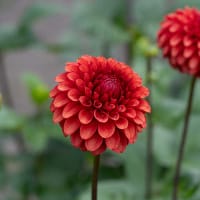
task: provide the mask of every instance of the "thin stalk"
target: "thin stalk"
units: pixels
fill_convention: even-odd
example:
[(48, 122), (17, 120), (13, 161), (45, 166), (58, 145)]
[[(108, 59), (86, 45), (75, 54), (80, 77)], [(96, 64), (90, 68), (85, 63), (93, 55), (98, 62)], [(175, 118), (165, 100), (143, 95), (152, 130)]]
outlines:
[(98, 187), (97, 189), (98, 179), (98, 174), (100, 159), (100, 155), (98, 155), (94, 157), (93, 167), (93, 171), (92, 184), (92, 195), (91, 193), (92, 200), (97, 200), (97, 195)]
[[(151, 115), (148, 115), (148, 120), (147, 135), (147, 139), (146, 156), (146, 182), (145, 180), (146, 185), (145, 198), (146, 200), (150, 200), (152, 197), (152, 178), (153, 160), (153, 129), (152, 112)], [(152, 72), (152, 59), (151, 57), (147, 57), (146, 60), (146, 72), (147, 84), (149, 89), (152, 90), (152, 82), (150, 77)], [(149, 95), (148, 100), (148, 101), (151, 106), (152, 99), (152, 95)]]
[(9, 86), (6, 70), (4, 62), (4, 55), (1, 51), (0, 53), (0, 89), (2, 93), (2, 96), (3, 100), (5, 103), (6, 104), (11, 107), (13, 106), (13, 103), (11, 97)]
[[(134, 20), (132, 8), (134, 5), (134, 1), (136, 0), (127, 0), (125, 1), (126, 9), (126, 21), (127, 29), (130, 29), (131, 25), (132, 27), (134, 23)], [(133, 60), (134, 55), (133, 46), (133, 38), (129, 38), (131, 39), (125, 44), (125, 62), (130, 65)]]
[(192, 106), (193, 97), (196, 80), (196, 77), (193, 77), (191, 83), (189, 95), (187, 105), (184, 122), (184, 124), (183, 128), (181, 141), (179, 149), (178, 157), (177, 159), (175, 172), (174, 177), (173, 187), (172, 200), (177, 200), (178, 198), (178, 189), (180, 177), (180, 173), (181, 167), (182, 162), (184, 153), (184, 149), (187, 137), (189, 122)]

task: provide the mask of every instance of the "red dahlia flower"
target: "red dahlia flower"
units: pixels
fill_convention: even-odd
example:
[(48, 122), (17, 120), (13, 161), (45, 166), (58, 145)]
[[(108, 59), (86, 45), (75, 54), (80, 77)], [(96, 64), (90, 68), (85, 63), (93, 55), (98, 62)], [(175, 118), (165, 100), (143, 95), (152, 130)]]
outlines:
[(200, 11), (194, 8), (190, 8), (186, 7), (185, 9), (179, 9), (173, 13), (168, 14), (165, 18), (161, 24), (161, 27), (158, 33), (158, 45), (162, 48), (163, 56), (168, 58), (172, 66), (177, 69), (184, 73), (187, 73), (195, 76), (200, 77)]
[(143, 98), (149, 95), (148, 89), (143, 86), (141, 78), (128, 66), (111, 58), (107, 59), (103, 57), (82, 56), (76, 61), (78, 62), (67, 63), (64, 73), (60, 74), (56, 78), (57, 85), (51, 90), (50, 95), (53, 99), (50, 110), (53, 112), (53, 120), (55, 123), (59, 123), (63, 131), (64, 136), (70, 136), (71, 142), (74, 146), (84, 151), (88, 151), (96, 155), (100, 154), (108, 148), (118, 153), (123, 152), (129, 143), (134, 143), (138, 134), (146, 125), (145, 113), (150, 111), (150, 106)]

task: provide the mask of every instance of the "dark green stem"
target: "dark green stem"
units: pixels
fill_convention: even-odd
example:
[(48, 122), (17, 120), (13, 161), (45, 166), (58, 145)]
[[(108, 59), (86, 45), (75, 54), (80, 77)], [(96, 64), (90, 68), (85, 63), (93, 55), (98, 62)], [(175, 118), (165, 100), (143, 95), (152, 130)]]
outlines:
[(191, 112), (192, 106), (193, 97), (195, 85), (196, 79), (196, 77), (193, 77), (191, 83), (189, 96), (186, 111), (185, 116), (183, 129), (182, 134), (181, 142), (180, 144), (178, 156), (176, 166), (174, 177), (173, 187), (172, 200), (177, 200), (178, 198), (178, 190), (180, 175), (181, 166), (183, 158), (185, 144), (186, 142), (188, 130), (189, 120)]
[(94, 157), (93, 167), (93, 171), (92, 184), (92, 193), (91, 197), (92, 195), (92, 200), (97, 200), (97, 195), (98, 187), (97, 189), (98, 179), (98, 174), (100, 159), (100, 155), (98, 155)]
[[(148, 120), (147, 135), (147, 139), (146, 156), (146, 185), (145, 198), (146, 200), (150, 200), (152, 197), (152, 177), (153, 159), (153, 127), (152, 116), (152, 112), (151, 115), (148, 115)], [(146, 60), (146, 71), (147, 85), (150, 90), (151, 92), (152, 90), (152, 83), (151, 79), (152, 67), (152, 59), (151, 57), (147, 57)], [(152, 100), (152, 95), (150, 94), (148, 98), (148, 101), (151, 106)]]

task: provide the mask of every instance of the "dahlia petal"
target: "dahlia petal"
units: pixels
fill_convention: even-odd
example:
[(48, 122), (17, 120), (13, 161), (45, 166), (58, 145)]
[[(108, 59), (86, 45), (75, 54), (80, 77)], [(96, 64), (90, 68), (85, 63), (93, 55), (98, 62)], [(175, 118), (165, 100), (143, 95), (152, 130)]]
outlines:
[(141, 101), (140, 99), (140, 103), (138, 107), (137, 108), (145, 112), (150, 113), (151, 112), (151, 108), (148, 102), (147, 101), (142, 99)]
[(86, 140), (92, 137), (95, 133), (97, 129), (97, 122), (93, 120), (91, 123), (85, 125), (81, 125), (80, 130), (80, 137), (85, 140)]
[(115, 121), (119, 119), (119, 113), (115, 111), (111, 111), (110, 113), (109, 111), (109, 118)]
[(98, 121), (102, 123), (106, 123), (107, 122), (109, 118), (107, 113), (104, 112), (99, 110), (95, 110), (94, 112), (94, 116), (96, 119)]
[(58, 109), (60, 108), (56, 109), (54, 113), (53, 114), (53, 121), (54, 123), (58, 123), (62, 121), (63, 119), (62, 112), (62, 108)]
[(102, 145), (96, 150), (91, 152), (94, 156), (102, 154), (106, 149), (106, 146), (103, 142)]
[(182, 37), (179, 36), (181, 35), (177, 35), (173, 36), (170, 40), (170, 44), (171, 46), (175, 46), (181, 42), (182, 41)]
[(181, 56), (178, 56), (176, 60), (178, 61), (176, 62), (180, 65), (183, 65), (185, 63), (186, 59), (186, 58), (180, 55)]
[(69, 93), (67, 94), (69, 99), (73, 101), (78, 101), (80, 96), (80, 91), (76, 89), (71, 89), (67, 92)]
[(65, 81), (66, 79), (66, 73), (64, 73), (66, 72), (62, 73), (56, 76), (55, 81), (59, 83)]
[(56, 108), (55, 109), (54, 102), (53, 100), (50, 105), (50, 111), (53, 112), (54, 112)]
[(87, 64), (82, 64), (80, 65), (79, 66), (79, 70), (83, 72), (89, 72), (90, 68)]
[(138, 98), (136, 97), (140, 98), (143, 98), (149, 95), (149, 91), (148, 88), (142, 86), (137, 88), (136, 87), (134, 94), (133, 93), (134, 97)]
[(108, 148), (112, 150), (117, 148), (119, 146), (120, 140), (120, 136), (118, 132), (119, 131), (115, 131), (115, 133), (110, 137), (105, 139), (106, 145)]
[(146, 122), (146, 120), (143, 112), (139, 111), (136, 111), (136, 117), (134, 118), (134, 122), (137, 124), (144, 126), (145, 126)]
[(125, 114), (127, 117), (131, 118), (135, 118), (136, 114), (136, 113), (135, 109), (131, 108), (128, 108)]
[(190, 47), (191, 48), (185, 48), (183, 54), (185, 58), (188, 58), (192, 56), (195, 51), (195, 49)]
[(63, 92), (67, 91), (72, 88), (73, 88), (73, 85), (65, 82), (60, 83), (58, 85), (58, 89), (59, 91), (63, 91)]
[(93, 106), (96, 108), (101, 108), (102, 107), (102, 103), (98, 100), (94, 100)]
[(162, 46), (167, 42), (169, 38), (168, 37), (166, 34), (164, 34), (160, 37), (159, 38), (159, 45)]
[(84, 88), (85, 84), (85, 82), (81, 79), (77, 79), (76, 82), (77, 87), (80, 88)]
[(169, 29), (170, 32), (173, 33), (177, 32), (178, 31), (180, 27), (179, 24), (176, 23), (176, 24), (171, 25), (171, 27)]
[(57, 88), (57, 86), (56, 86), (50, 91), (50, 95), (48, 95), (52, 98), (56, 96), (59, 92)]
[(121, 112), (125, 112), (126, 110), (126, 109), (125, 105), (119, 105), (118, 107), (118, 111)]
[(183, 43), (185, 47), (190, 47), (188, 46), (192, 45), (193, 42), (192, 41), (190, 37), (188, 36), (184, 36)]
[(180, 48), (178, 47), (172, 47), (171, 51), (171, 55), (172, 57), (176, 57), (179, 53), (180, 52)]
[(198, 41), (197, 44), (198, 49), (200, 49), (200, 41)]
[(66, 62), (65, 71), (68, 72), (76, 72), (78, 69), (78, 64), (74, 62), (68, 62), (67, 64)]
[(134, 124), (133, 123), (129, 123), (128, 127), (125, 129), (124, 128), (124, 133), (127, 138), (129, 142), (129, 143), (133, 143), (134, 142), (136, 138), (135, 139), (136, 133), (136, 129)]
[(76, 79), (80, 79), (80, 77), (78, 73), (74, 72), (71, 72), (67, 73), (67, 78), (72, 81), (75, 81)]
[(120, 141), (118, 147), (112, 150), (115, 151), (116, 153), (120, 153), (124, 152), (128, 143), (128, 141), (126, 137), (124, 135), (120, 134)]
[(85, 141), (85, 146), (88, 151), (95, 151), (102, 145), (103, 141), (103, 139), (97, 134), (94, 135), (94, 136)]
[(91, 102), (90, 98), (89, 98), (85, 96), (81, 96), (79, 99), (80, 103), (84, 106), (87, 107), (91, 107), (92, 106), (92, 102)]
[(71, 117), (73, 118), (69, 118), (65, 120), (64, 125), (64, 129), (63, 127), (64, 133), (65, 136), (71, 135), (76, 132), (79, 128), (80, 126), (80, 121), (76, 118), (78, 117)]
[(80, 147), (83, 141), (80, 136), (79, 133), (74, 133), (76, 134), (72, 134), (70, 137), (70, 140), (73, 145), (73, 146), (78, 147)]
[(64, 108), (62, 114), (63, 118), (69, 118), (73, 116), (79, 112), (81, 108), (79, 104), (73, 102), (69, 102)]
[(199, 65), (199, 57), (195, 56), (197, 57), (192, 57), (189, 61), (188, 66), (189, 64), (189, 68), (194, 69), (198, 67)]
[(126, 118), (122, 117), (120, 117), (119, 120), (115, 121), (115, 123), (117, 127), (117, 128), (122, 129), (126, 129), (128, 126), (128, 120)]
[(68, 103), (69, 103), (69, 99), (65, 96), (67, 95), (61, 94), (59, 95), (57, 95), (54, 100), (54, 106), (58, 108), (59, 107), (61, 107)]
[(92, 121), (93, 117), (93, 111), (84, 109), (80, 111), (78, 116), (81, 123), (84, 124), (88, 124)]
[(113, 122), (111, 121), (109, 121), (105, 123), (99, 123), (98, 126), (98, 131), (99, 135), (103, 138), (106, 138), (110, 137), (114, 134), (115, 130), (115, 126)]
[(170, 50), (170, 47), (169, 46), (165, 46), (164, 48), (163, 46), (163, 56), (165, 56), (165, 57), (169, 54)]

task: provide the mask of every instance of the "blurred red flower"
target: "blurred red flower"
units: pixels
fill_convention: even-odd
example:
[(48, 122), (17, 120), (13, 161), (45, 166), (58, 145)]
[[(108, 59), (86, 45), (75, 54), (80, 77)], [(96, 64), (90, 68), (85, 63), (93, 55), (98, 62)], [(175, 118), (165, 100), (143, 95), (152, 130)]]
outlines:
[(107, 59), (103, 57), (94, 57), (85, 55), (79, 58), (76, 62), (68, 63), (66, 65), (65, 72), (57, 76), (56, 79), (57, 85), (51, 90), (50, 95), (53, 99), (50, 108), (53, 113), (53, 120), (55, 123), (59, 123), (63, 131), (64, 136), (70, 136), (71, 142), (75, 147), (79, 148), (83, 151), (88, 151), (95, 155), (101, 154), (103, 152), (108, 148), (118, 153), (123, 152), (129, 143), (134, 143), (138, 134), (146, 125), (145, 113), (150, 111), (151, 109), (147, 101), (142, 98), (148, 96), (149, 92), (147, 88), (143, 86), (141, 78), (128, 66), (111, 58)]
[(200, 75), (200, 11), (194, 8), (185, 7), (187, 8), (177, 10), (173, 13), (168, 14), (164, 19), (161, 25), (160, 29), (158, 33), (158, 43), (163, 52), (163, 56), (168, 58), (172, 66), (177, 69), (184, 73), (187, 73), (199, 77)]

